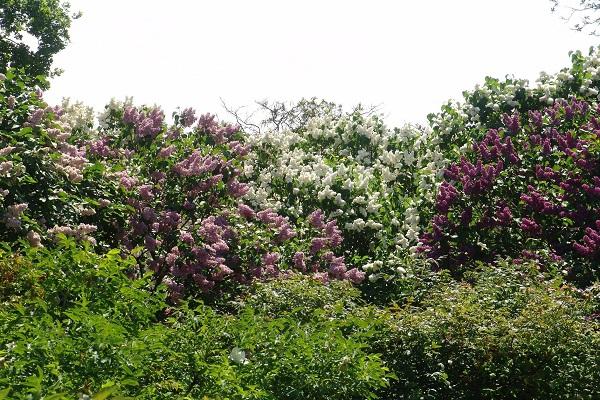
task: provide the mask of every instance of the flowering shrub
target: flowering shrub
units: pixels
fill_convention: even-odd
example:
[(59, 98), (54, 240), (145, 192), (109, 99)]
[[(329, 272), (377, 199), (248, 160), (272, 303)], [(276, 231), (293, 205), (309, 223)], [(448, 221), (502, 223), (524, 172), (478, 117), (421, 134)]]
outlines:
[(248, 141), (254, 149), (245, 159), (241, 178), (248, 182), (249, 192), (243, 197), (257, 207), (272, 207), (293, 220), (304, 217), (315, 208), (322, 209), (328, 217), (337, 219), (344, 236), (343, 249), (358, 264), (386, 260), (389, 253), (401, 249), (409, 249), (417, 243), (423, 219), (428, 215), (439, 177), (445, 161), (425, 129), (409, 126), (398, 129), (388, 129), (378, 116), (364, 116), (358, 111), (349, 114), (311, 118), (305, 126), (293, 131), (249, 135)]
[(562, 262), (571, 278), (578, 278), (588, 281), (599, 272), (596, 266), (600, 256), (600, 218), (600, 178), (598, 166), (600, 159), (600, 132), (598, 104), (575, 99), (555, 101), (553, 105), (524, 113), (503, 114), (503, 128), (489, 130), (482, 140), (473, 142), (464, 157), (447, 168), (435, 204), (437, 213), (432, 220), (432, 229), (422, 237), (424, 251), (442, 266), (456, 269), (468, 261), (479, 260), (491, 261), (497, 257), (534, 258), (545, 257), (547, 261)]
[(61, 234), (101, 246), (119, 247), (138, 258), (138, 267), (130, 272), (134, 276), (142, 276), (148, 268), (154, 273), (156, 286), (167, 281), (175, 300), (181, 297), (186, 289), (197, 288), (204, 292), (230, 290), (234, 285), (247, 283), (254, 278), (270, 278), (294, 270), (310, 274), (320, 280), (347, 279), (359, 284), (364, 278), (364, 272), (347, 265), (340, 254), (343, 237), (335, 218), (325, 217), (317, 207), (309, 219), (291, 219), (268, 208), (249, 206), (242, 200), (250, 188), (239, 179), (245, 158), (252, 149), (245, 136), (235, 126), (218, 123), (212, 115), (197, 116), (191, 108), (174, 115), (174, 125), (166, 125), (163, 112), (157, 107), (136, 108), (129, 100), (123, 103), (112, 102), (101, 116), (98, 128), (90, 118), (90, 110), (77, 103), (64, 102), (62, 107), (49, 108), (42, 100), (42, 93), (30, 81), (11, 71), (1, 81), (6, 107), (2, 116), (3, 146), (0, 152), (0, 186), (2, 190), (2, 239), (12, 241), (19, 238), (27, 239), (34, 246), (49, 245)]
[(587, 57), (578, 51), (570, 53), (572, 65), (555, 74), (542, 73), (533, 85), (528, 80), (509, 77), (503, 80), (490, 77), (486, 77), (483, 85), (477, 85), (473, 91), (463, 91), (464, 102), (460, 103), (452, 101), (443, 106), (441, 112), (429, 114), (428, 118), (434, 134), (438, 139), (440, 148), (449, 159), (459, 158), (467, 150), (469, 141), (482, 139), (489, 129), (497, 129), (503, 126), (503, 114), (512, 114), (514, 109), (523, 116), (530, 111), (540, 110), (544, 107), (553, 105), (555, 101), (566, 100), (573, 96), (588, 101), (597, 100), (600, 88), (600, 48), (591, 47)]
[[(2, 241), (12, 241), (18, 238), (26, 238), (33, 246), (41, 246), (59, 232), (96, 243), (93, 233), (97, 231), (104, 244), (116, 244), (110, 233), (111, 226), (120, 224), (122, 208), (116, 185), (103, 174), (103, 166), (90, 161), (87, 157), (85, 144), (80, 135), (82, 129), (71, 126), (62, 107), (49, 107), (43, 100), (41, 91), (37, 85), (43, 85), (43, 80), (33, 80), (10, 68), (5, 75), (0, 76), (0, 237)], [(111, 197), (113, 205), (102, 198)]]
[[(430, 116), (433, 131), (411, 126), (389, 130), (378, 116), (365, 115), (360, 108), (347, 114), (333, 104), (314, 100), (293, 105), (260, 103), (270, 114), (260, 125), (273, 127), (271, 132), (251, 133), (188, 108), (175, 112), (170, 122), (159, 107), (135, 106), (131, 100), (111, 101), (95, 122), (91, 108), (65, 100), (60, 107), (48, 107), (38, 86), (46, 86), (10, 68), (0, 79), (0, 398), (106, 398), (111, 394), (141, 398), (321, 399), (380, 398), (597, 398), (600, 298), (598, 285), (600, 254), (600, 106), (596, 100), (600, 84), (600, 54), (592, 52), (589, 58), (574, 53), (572, 67), (554, 76), (543, 75), (538, 86), (530, 88), (526, 81), (487, 79), (485, 86), (465, 94), (465, 104), (447, 104), (440, 114)], [(564, 276), (588, 287), (577, 290)]]
[(164, 279), (170, 288), (174, 299), (181, 297), (187, 288), (197, 288), (204, 292), (231, 290), (232, 285), (244, 284), (255, 278), (268, 278), (286, 274), (293, 270), (310, 274), (319, 280), (346, 279), (359, 283), (365, 277), (363, 272), (345, 265), (344, 257), (338, 254), (343, 237), (335, 219), (328, 219), (316, 208), (307, 219), (293, 220), (266, 207), (258, 208), (246, 204), (243, 198), (249, 191), (248, 185), (240, 181), (241, 168), (252, 147), (236, 126), (220, 123), (211, 115), (196, 116), (191, 108), (174, 115), (174, 124), (168, 127), (159, 108), (137, 108), (129, 104), (118, 105), (114, 103), (103, 116), (97, 140), (89, 146), (91, 158), (110, 166), (110, 173), (119, 184), (129, 207), (127, 223), (117, 232), (125, 249), (135, 255), (140, 263), (139, 275), (143, 275), (145, 266), (154, 272), (157, 286)]

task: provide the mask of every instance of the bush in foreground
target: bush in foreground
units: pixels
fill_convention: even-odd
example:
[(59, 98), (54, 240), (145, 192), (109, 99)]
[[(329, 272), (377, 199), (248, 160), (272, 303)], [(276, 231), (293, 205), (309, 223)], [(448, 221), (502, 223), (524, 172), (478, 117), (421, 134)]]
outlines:
[(78, 247), (71, 241), (64, 240), (56, 250), (31, 248), (22, 254), (14, 254), (8, 249), (0, 251), (0, 387), (9, 388), (3, 394), (16, 399), (75, 398), (82, 394), (92, 395), (102, 389), (127, 396), (151, 399), (195, 398), (234, 399), (319, 399), (323, 396), (334, 399), (368, 398), (379, 388), (388, 384), (390, 376), (379, 355), (366, 351), (370, 332), (346, 332), (343, 321), (316, 316), (306, 323), (300, 323), (290, 315), (271, 316), (244, 306), (237, 315), (219, 314), (209, 307), (181, 305), (176, 309), (168, 308), (166, 290), (162, 285), (152, 292), (153, 284), (149, 276), (132, 281), (125, 273), (135, 261), (131, 258), (123, 259), (114, 251), (102, 256)]

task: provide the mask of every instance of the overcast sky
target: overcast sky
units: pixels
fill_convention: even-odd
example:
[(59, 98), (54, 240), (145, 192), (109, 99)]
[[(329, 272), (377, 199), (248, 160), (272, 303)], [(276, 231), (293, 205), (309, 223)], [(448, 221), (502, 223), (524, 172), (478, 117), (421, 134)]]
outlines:
[(486, 75), (502, 77), (508, 74), (535, 80), (541, 71), (555, 72), (569, 63), (568, 50), (579, 49), (585, 51), (592, 45), (600, 44), (600, 39), (572, 31), (556, 14), (551, 14), (549, 0), (417, 0), (413, 1), (371, 0), (271, 0), (70, 0), (74, 10), (82, 10), (83, 16), (72, 24), (70, 45), (55, 57), (55, 65), (66, 70), (61, 77), (54, 79), (47, 100), (56, 104), (63, 96), (82, 101), (99, 110), (113, 97), (133, 96), (136, 104), (160, 104), (169, 115), (177, 106), (191, 106), (202, 112), (212, 112), (225, 117), (219, 98), (234, 106), (248, 105), (259, 99), (288, 100), (317, 96), (349, 106), (357, 103), (380, 104), (390, 126), (406, 122), (423, 122), (429, 112), (437, 111), (444, 102), (481, 82)]

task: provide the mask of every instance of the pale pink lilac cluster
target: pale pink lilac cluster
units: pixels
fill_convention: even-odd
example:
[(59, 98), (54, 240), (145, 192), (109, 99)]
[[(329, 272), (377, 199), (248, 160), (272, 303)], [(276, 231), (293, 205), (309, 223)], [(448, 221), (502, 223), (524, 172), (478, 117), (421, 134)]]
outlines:
[(90, 235), (98, 230), (96, 225), (81, 223), (74, 227), (66, 226), (55, 226), (52, 228), (48, 229), (48, 235), (55, 236), (61, 234), (66, 236), (75, 238), (79, 240), (85, 240), (93, 244), (97, 244), (95, 238)]
[(136, 135), (140, 138), (154, 138), (163, 130), (164, 114), (161, 109), (156, 107), (151, 109), (148, 111), (141, 111), (134, 107), (127, 107), (124, 111), (123, 118), (123, 122), (133, 125)]
[(6, 209), (3, 219), (6, 226), (11, 229), (19, 229), (22, 223), (21, 218), (24, 212), (28, 207), (28, 203), (21, 203), (17, 204), (9, 205)]

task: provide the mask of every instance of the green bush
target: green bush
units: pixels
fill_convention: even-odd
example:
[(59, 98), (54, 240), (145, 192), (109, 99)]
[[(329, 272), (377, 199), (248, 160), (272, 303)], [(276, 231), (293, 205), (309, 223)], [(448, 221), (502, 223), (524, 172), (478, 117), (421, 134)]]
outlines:
[(431, 289), (421, 303), (392, 310), (392, 314), (380, 313), (379, 339), (373, 341), (372, 351), (381, 353), (385, 362), (398, 378), (381, 397), (393, 399), (591, 399), (600, 397), (600, 372), (597, 367), (600, 362), (600, 354), (597, 350), (600, 343), (600, 324), (587, 317), (597, 310), (590, 294), (578, 291), (557, 281), (548, 281), (531, 271), (505, 264), (498, 267), (484, 267), (482, 271), (468, 275), (466, 283), (443, 282)]
[[(256, 313), (249, 305), (242, 307), (238, 315), (221, 314), (203, 304), (192, 309), (184, 302), (176, 309), (168, 308), (166, 288), (160, 285), (154, 293), (150, 277), (132, 280), (125, 273), (132, 268), (133, 258), (123, 259), (116, 251), (100, 256), (64, 238), (57, 249), (33, 248), (18, 255), (7, 249), (0, 251), (0, 386), (8, 390), (4, 395), (15, 399), (61, 398), (72, 399), (84, 394), (89, 395), (102, 390), (143, 399), (192, 399), (201, 398), (222, 399), (322, 399), (360, 399), (372, 397), (377, 389), (387, 385), (391, 377), (378, 355), (368, 352), (367, 341), (375, 332), (368, 329), (347, 329), (347, 320), (330, 318), (324, 313), (314, 312), (314, 316), (304, 324), (290, 314), (275, 316)], [(329, 290), (304, 281), (305, 288), (312, 285), (315, 294)], [(291, 280), (285, 283), (291, 293), (299, 293), (303, 285), (293, 289)], [(330, 293), (332, 303), (343, 295)], [(330, 300), (307, 308), (325, 306)]]
[(315, 314), (327, 309), (332, 310), (338, 308), (344, 310), (349, 310), (356, 307), (360, 301), (360, 291), (347, 281), (333, 281), (326, 285), (312, 278), (301, 275), (294, 275), (288, 278), (256, 283), (238, 301), (238, 307), (243, 307), (255, 310), (256, 313), (274, 318), (286, 315), (302, 321), (310, 320)]

